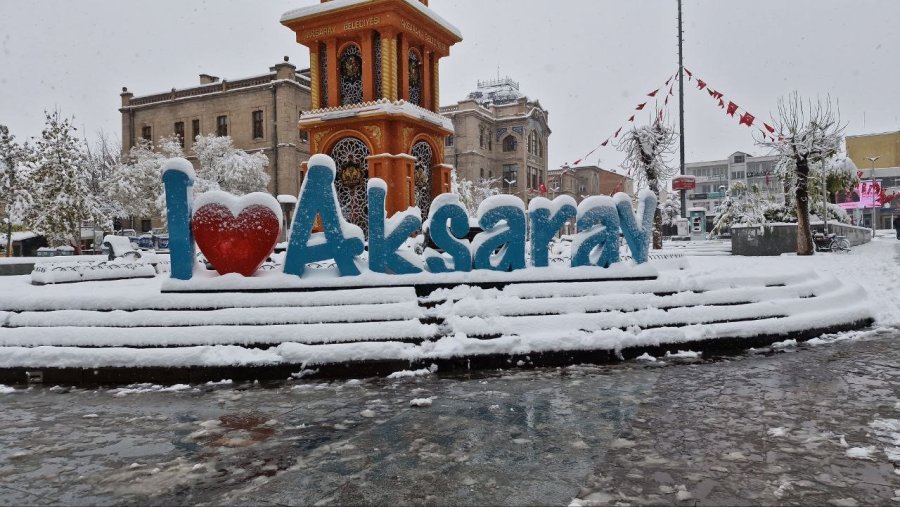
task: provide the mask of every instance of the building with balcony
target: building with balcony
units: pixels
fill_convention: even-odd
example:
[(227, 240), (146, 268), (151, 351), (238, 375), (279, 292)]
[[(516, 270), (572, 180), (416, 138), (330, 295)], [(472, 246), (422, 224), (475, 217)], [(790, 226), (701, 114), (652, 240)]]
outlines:
[[(858, 168), (861, 175), (862, 184), (859, 190), (865, 190), (874, 180), (887, 196), (900, 194), (900, 131), (892, 132), (847, 136), (845, 139), (848, 156)], [(877, 219), (877, 228), (882, 229), (892, 228), (895, 221), (900, 220), (900, 199), (882, 203), (880, 198), (871, 199), (860, 197), (858, 206), (848, 210), (855, 223), (867, 227), (872, 227), (873, 207), (878, 208)], [(870, 158), (879, 157), (873, 163)]]

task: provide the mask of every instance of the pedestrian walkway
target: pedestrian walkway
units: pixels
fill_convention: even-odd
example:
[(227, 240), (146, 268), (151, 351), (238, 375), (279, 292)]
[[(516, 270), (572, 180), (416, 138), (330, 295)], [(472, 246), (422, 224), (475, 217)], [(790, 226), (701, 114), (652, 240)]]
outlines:
[(529, 504), (669, 504), (698, 505), (753, 504), (857, 505), (890, 504), (900, 486), (900, 458), (894, 442), (900, 429), (900, 332), (862, 332), (861, 338), (821, 345), (822, 339), (796, 349), (789, 344), (736, 357), (702, 359), (686, 353), (607, 366), (578, 366), (462, 376), (433, 375), (327, 383), (296, 380), (273, 385), (235, 384), (89, 390), (39, 387), (0, 396), (0, 504), (19, 504), (390, 504), (510, 505)]

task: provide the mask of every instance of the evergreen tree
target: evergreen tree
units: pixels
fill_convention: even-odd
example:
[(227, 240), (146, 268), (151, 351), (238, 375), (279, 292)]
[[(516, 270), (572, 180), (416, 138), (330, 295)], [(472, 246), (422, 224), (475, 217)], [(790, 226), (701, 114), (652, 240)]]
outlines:
[(29, 215), (28, 223), (34, 230), (43, 234), (54, 244), (71, 243), (79, 253), (81, 236), (80, 225), (82, 220), (95, 221), (101, 217), (99, 201), (90, 188), (90, 168), (84, 143), (75, 136), (76, 129), (68, 118), (61, 118), (59, 111), (45, 112), (45, 126), (35, 146), (35, 169), (32, 180), (35, 205)]
[(3, 216), (6, 226), (6, 256), (12, 256), (12, 237), (13, 225), (22, 221), (32, 203), (32, 198), (30, 188), (31, 169), (30, 164), (30, 148), (26, 145), (20, 145), (15, 141), (15, 137), (9, 133), (7, 126), (0, 124), (0, 206), (2, 206)]

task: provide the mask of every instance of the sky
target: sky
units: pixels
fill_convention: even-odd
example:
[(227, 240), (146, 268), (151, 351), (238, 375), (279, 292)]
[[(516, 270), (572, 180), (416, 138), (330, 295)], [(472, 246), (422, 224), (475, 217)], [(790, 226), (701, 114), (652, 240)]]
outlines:
[[(196, 85), (201, 72), (232, 79), (264, 73), (286, 55), (299, 67), (308, 67), (308, 53), (278, 21), (284, 12), (319, 0), (3, 0), (0, 4), (0, 120), (21, 140), (41, 134), (43, 110), (56, 108), (74, 119), (90, 140), (101, 132), (116, 138), (121, 136), (120, 92), (123, 85), (138, 96)], [(677, 0), (431, 0), (430, 7), (461, 30), (464, 38), (441, 63), (441, 103), (452, 104), (476, 88), (476, 81), (507, 76), (519, 82), (521, 91), (547, 108), (552, 132), (549, 145), (550, 168), (580, 159), (624, 124), (639, 102), (677, 71)], [(847, 135), (900, 130), (900, 29), (900, 0), (684, 0), (685, 67), (762, 120), (777, 110), (778, 99), (793, 91), (812, 98), (829, 96), (839, 104)], [(685, 82), (685, 141), (687, 162), (724, 159), (736, 150), (763, 155), (764, 149), (755, 146), (752, 131), (724, 113), (706, 93)], [(584, 160), (614, 169), (622, 155), (609, 145)], [(677, 103), (670, 101), (668, 117), (677, 128)], [(638, 112), (637, 121), (647, 123), (652, 113)]]

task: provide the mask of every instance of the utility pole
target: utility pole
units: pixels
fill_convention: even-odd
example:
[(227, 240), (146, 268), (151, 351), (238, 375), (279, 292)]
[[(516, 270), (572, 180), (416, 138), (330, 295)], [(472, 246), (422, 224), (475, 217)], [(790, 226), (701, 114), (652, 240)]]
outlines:
[[(682, 8), (682, 0), (678, 0), (678, 49), (679, 67), (678, 71), (679, 85), (679, 122), (680, 158), (680, 174), (685, 176), (685, 137), (684, 114), (684, 75), (683, 52), (683, 31)], [(681, 217), (687, 218), (686, 194), (686, 190), (680, 190), (681, 213)]]

